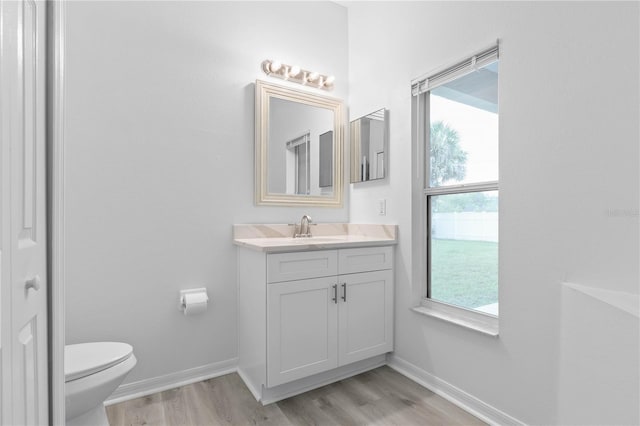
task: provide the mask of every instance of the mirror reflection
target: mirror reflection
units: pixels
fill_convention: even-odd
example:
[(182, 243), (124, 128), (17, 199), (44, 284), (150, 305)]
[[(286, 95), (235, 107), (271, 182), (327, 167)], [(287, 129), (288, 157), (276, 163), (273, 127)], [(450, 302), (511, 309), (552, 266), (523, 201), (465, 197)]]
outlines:
[(268, 169), (267, 173), (269, 193), (279, 193), (293, 195), (331, 195), (333, 191), (333, 114), (331, 110), (275, 97), (271, 97), (269, 104)]
[(351, 183), (355, 183), (384, 178), (386, 173), (387, 166), (388, 122), (388, 110), (381, 109), (372, 113), (354, 120), (350, 124), (351, 158)]
[(258, 80), (256, 86), (256, 184), (255, 189), (256, 205), (289, 205), (342, 206), (343, 183), (342, 166), (343, 113), (341, 100), (317, 94), (268, 83)]

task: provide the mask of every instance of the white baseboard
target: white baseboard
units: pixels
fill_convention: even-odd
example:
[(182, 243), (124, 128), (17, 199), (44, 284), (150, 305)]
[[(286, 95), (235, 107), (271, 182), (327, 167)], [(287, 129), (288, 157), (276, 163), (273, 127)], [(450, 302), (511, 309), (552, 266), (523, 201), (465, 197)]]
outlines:
[(244, 373), (242, 369), (238, 366), (237, 371), (238, 374), (242, 380), (256, 400), (256, 401), (260, 401), (261, 397), (261, 389), (257, 389), (249, 378), (249, 376)]
[(105, 405), (110, 405), (137, 398), (174, 388), (216, 377), (235, 372), (237, 368), (237, 357), (223, 361), (209, 364), (161, 376), (121, 385), (116, 390), (105, 403)]
[(526, 424), (473, 396), (426, 371), (394, 355), (387, 356), (387, 364), (396, 371), (451, 402), (457, 406), (482, 420), (492, 425), (524, 425)]

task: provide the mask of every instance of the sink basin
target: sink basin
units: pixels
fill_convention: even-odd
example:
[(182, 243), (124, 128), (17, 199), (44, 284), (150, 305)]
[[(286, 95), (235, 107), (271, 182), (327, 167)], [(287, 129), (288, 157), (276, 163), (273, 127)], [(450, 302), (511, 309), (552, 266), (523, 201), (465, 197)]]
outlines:
[(345, 239), (342, 237), (329, 237), (320, 236), (316, 237), (309, 237), (289, 238), (290, 242), (296, 244), (304, 244), (325, 243), (341, 241)]
[(271, 238), (265, 239), (272, 245), (308, 245), (328, 243), (332, 243), (336, 242), (345, 241), (345, 237), (337, 236), (319, 236), (317, 237), (301, 237), (297, 238), (289, 237), (283, 237)]

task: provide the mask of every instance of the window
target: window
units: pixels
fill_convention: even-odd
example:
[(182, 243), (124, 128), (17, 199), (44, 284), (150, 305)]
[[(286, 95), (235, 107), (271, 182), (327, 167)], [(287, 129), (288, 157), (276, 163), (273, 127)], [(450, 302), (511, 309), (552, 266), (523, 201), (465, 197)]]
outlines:
[(310, 132), (308, 132), (292, 140), (286, 142), (286, 147), (288, 151), (287, 160), (287, 193), (293, 193), (299, 195), (308, 195), (310, 191)]
[(423, 160), (419, 166), (423, 184), (421, 197), (424, 229), (424, 257), (427, 301), (434, 301), (494, 316), (498, 316), (498, 203), (499, 199), (498, 176), (498, 47), (494, 46), (470, 58), (413, 84), (415, 118), (418, 122), (418, 140), (425, 145), (421, 150)]

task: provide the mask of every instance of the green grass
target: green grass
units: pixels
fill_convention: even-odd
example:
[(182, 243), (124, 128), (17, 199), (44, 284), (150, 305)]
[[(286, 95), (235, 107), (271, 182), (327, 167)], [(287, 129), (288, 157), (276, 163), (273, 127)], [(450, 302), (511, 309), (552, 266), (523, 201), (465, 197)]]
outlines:
[(431, 239), (432, 268), (431, 277), (431, 298), (448, 303), (468, 308), (476, 308), (480, 306), (498, 302), (498, 242)]

